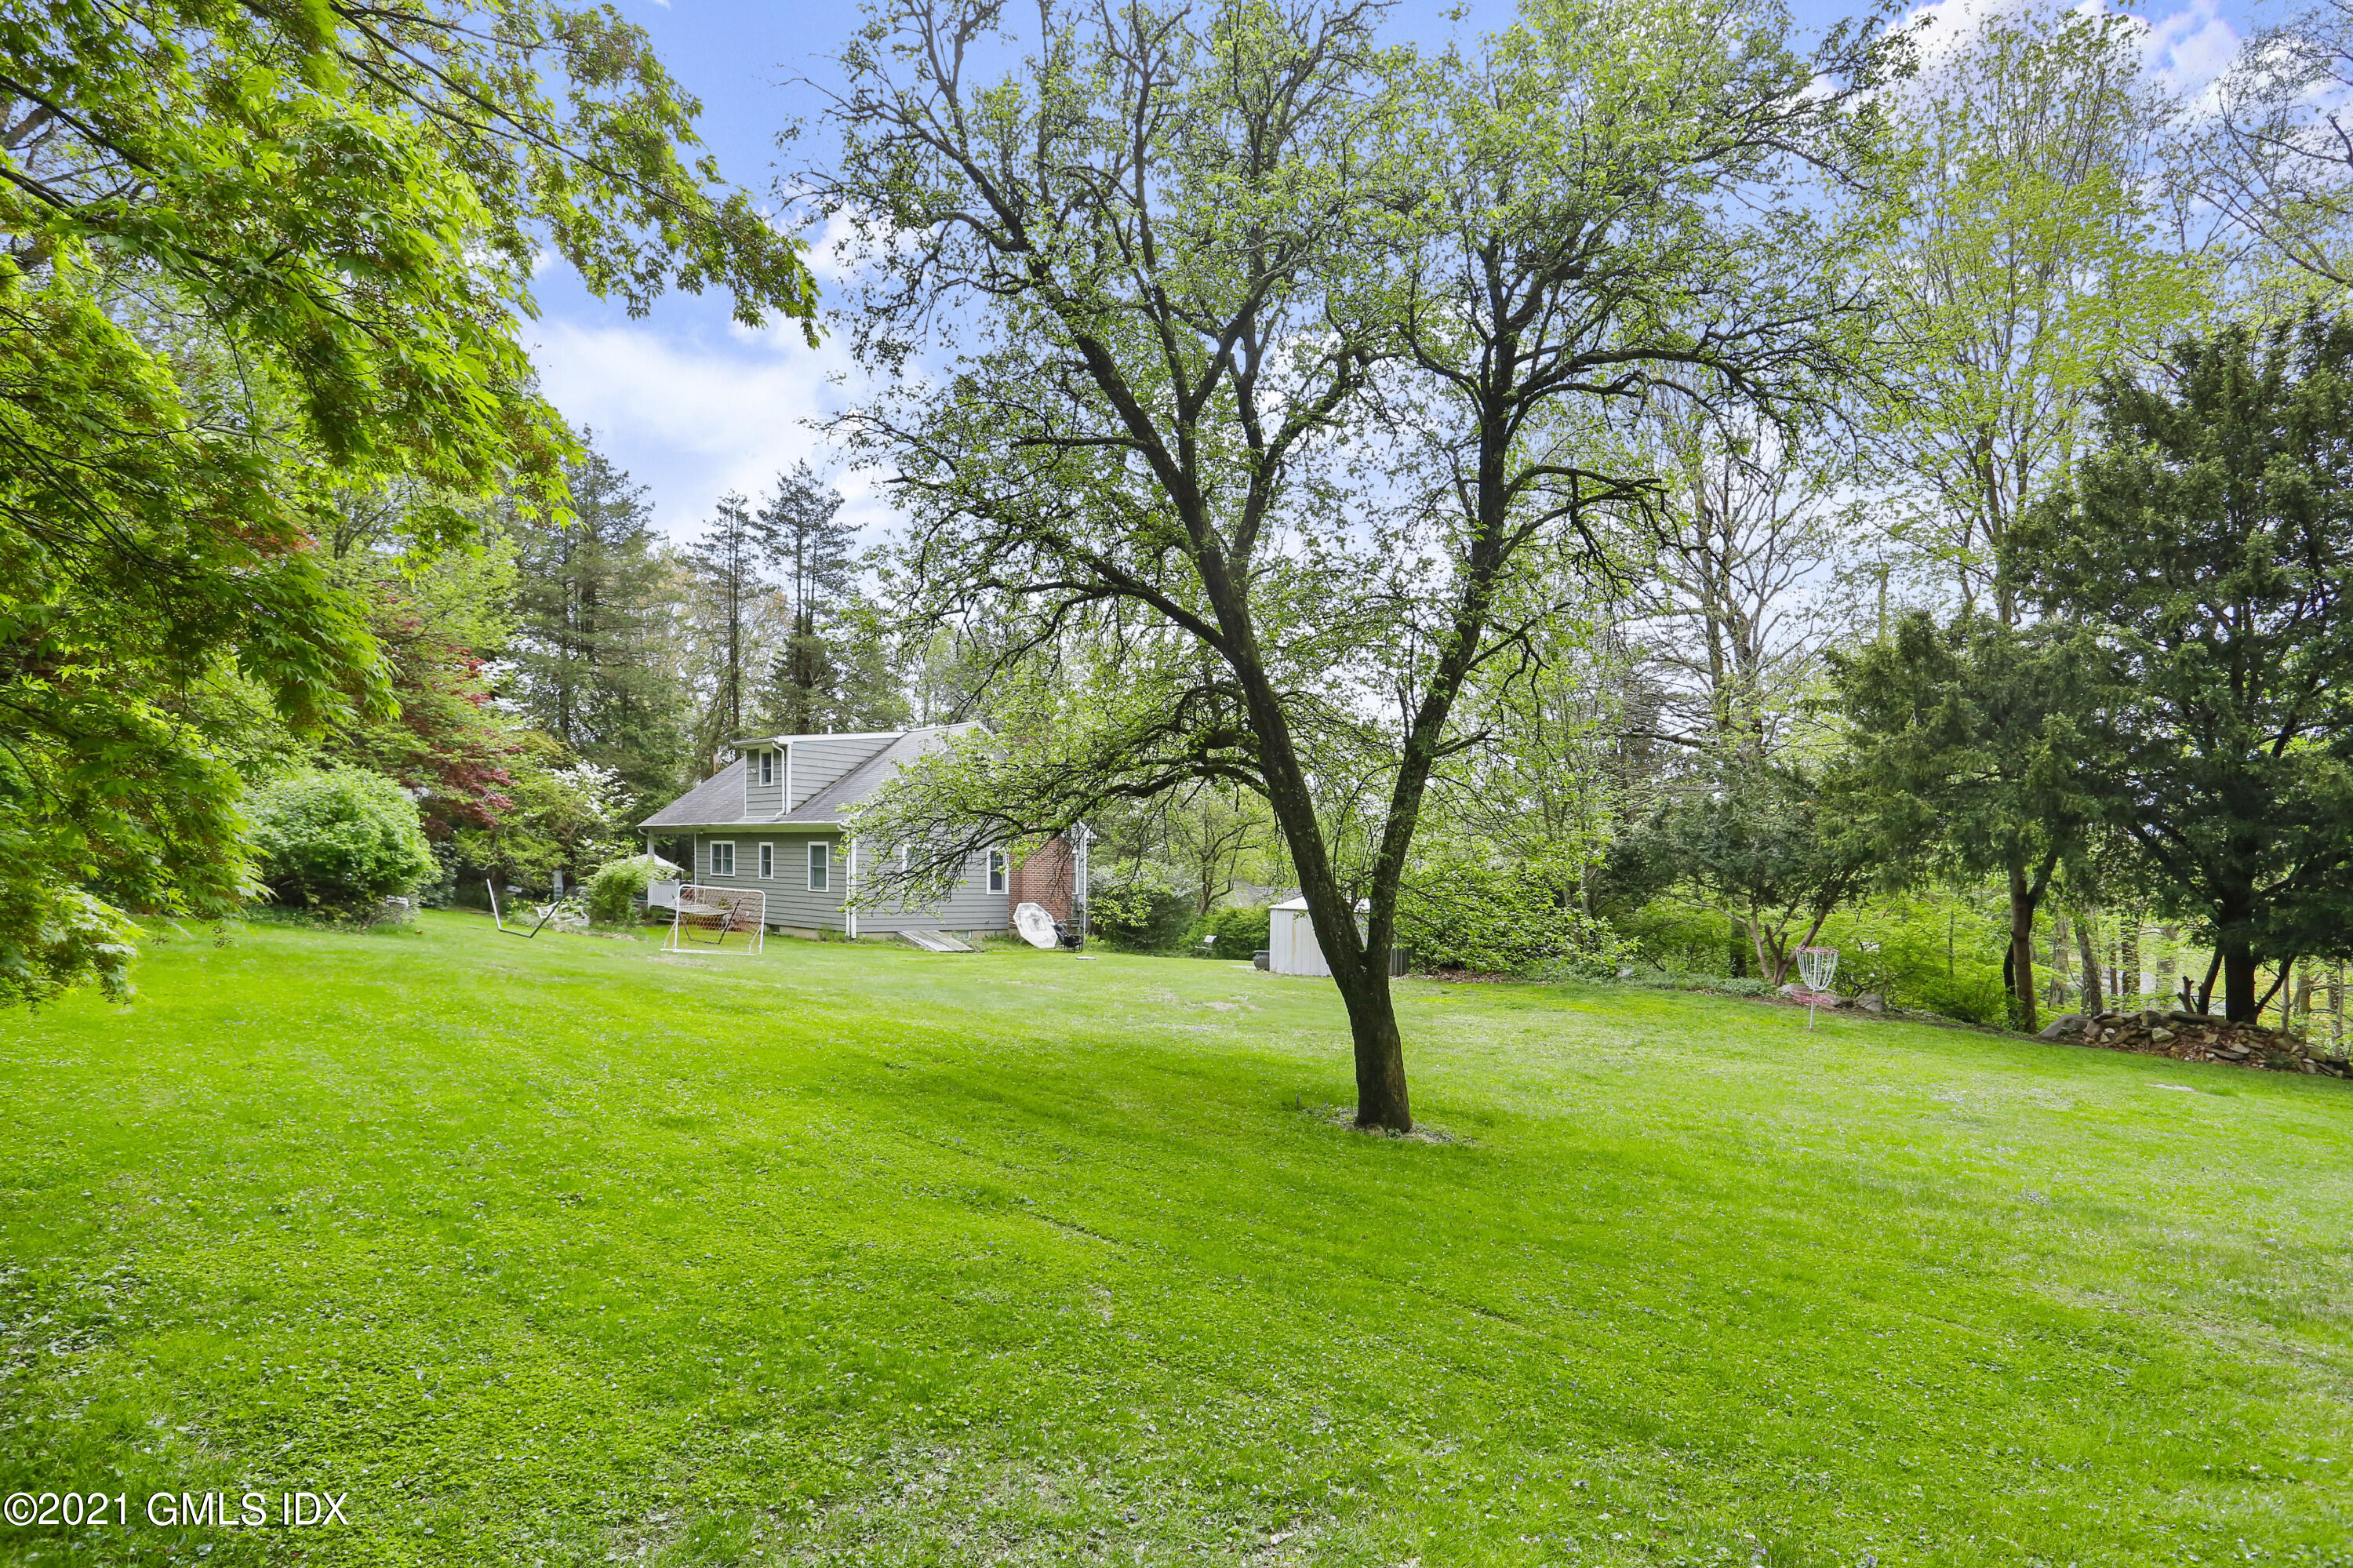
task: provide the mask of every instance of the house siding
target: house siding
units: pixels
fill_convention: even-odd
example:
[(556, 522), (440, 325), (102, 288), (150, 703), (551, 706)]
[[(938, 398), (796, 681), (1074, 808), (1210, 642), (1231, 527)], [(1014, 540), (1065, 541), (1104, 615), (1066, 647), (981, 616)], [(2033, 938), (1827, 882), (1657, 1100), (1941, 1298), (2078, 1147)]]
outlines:
[(987, 883), (987, 852), (976, 856), (970, 869), (938, 911), (937, 927), (952, 931), (973, 930), (1002, 930), (1009, 927), (1009, 899), (1006, 892), (988, 893)]
[[(913, 910), (874, 907), (861, 908), (857, 918), (860, 935), (896, 933), (906, 930), (1002, 931), (1010, 928), (1010, 905), (1007, 893), (987, 892), (985, 854), (976, 858), (946, 899), (936, 906)], [(870, 852), (860, 848), (861, 863)]]
[(791, 797), (778, 810), (792, 811), (876, 756), (891, 743), (891, 736), (818, 736), (797, 737), (792, 744)]
[[(835, 835), (779, 832), (753, 825), (739, 829), (702, 832), (696, 835), (696, 882), (712, 885), (763, 892), (765, 895), (765, 918), (767, 925), (808, 929), (842, 929), (843, 926), (839, 842)], [(807, 886), (807, 846), (813, 839), (834, 844), (835, 867), (828, 891), (811, 893)], [(732, 839), (735, 844), (735, 873), (731, 876), (712, 872), (711, 844)], [(776, 875), (765, 880), (758, 875), (758, 845), (764, 842), (775, 845)]]
[(744, 816), (752, 819), (773, 818), (782, 814), (786, 781), (790, 776), (790, 747), (768, 747), (776, 754), (774, 780), (765, 785), (759, 781), (759, 747), (746, 751), (740, 761), (744, 772)]
[[(696, 834), (694, 882), (712, 885), (765, 892), (766, 924), (800, 929), (846, 930), (843, 906), (848, 888), (845, 840), (835, 834), (771, 832), (755, 827)], [(948, 898), (938, 906), (910, 911), (861, 909), (858, 924), (861, 935), (892, 934), (905, 930), (1001, 931), (1009, 928), (1009, 895), (987, 891), (986, 854), (977, 856)], [(828, 889), (819, 893), (807, 889), (807, 845), (816, 841), (832, 845)], [(735, 874), (726, 876), (711, 872), (712, 843), (730, 840), (735, 843)], [(758, 845), (765, 841), (775, 845), (776, 875), (765, 881), (758, 876)]]
[[(754, 820), (774, 819), (789, 813), (874, 757), (891, 743), (889, 736), (801, 736), (784, 744), (767, 747), (745, 746), (739, 761), (744, 774), (744, 816)], [(759, 783), (758, 757), (763, 748), (776, 753), (776, 775), (768, 784)]]

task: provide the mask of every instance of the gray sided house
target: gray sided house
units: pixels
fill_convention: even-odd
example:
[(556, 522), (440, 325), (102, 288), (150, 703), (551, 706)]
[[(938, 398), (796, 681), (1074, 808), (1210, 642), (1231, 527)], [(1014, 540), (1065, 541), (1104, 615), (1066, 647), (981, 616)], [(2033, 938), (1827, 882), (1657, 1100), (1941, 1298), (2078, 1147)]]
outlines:
[(882, 936), (913, 929), (990, 935), (1009, 929), (1013, 868), (1004, 849), (977, 854), (945, 903), (919, 910), (844, 908), (856, 879), (876, 848), (856, 842), (841, 820), (845, 812), (878, 790), (902, 766), (969, 725), (888, 732), (754, 737), (731, 742), (736, 759), (684, 796), (638, 824), (651, 850), (656, 839), (691, 839), (691, 861), (687, 882), (763, 891), (769, 927), (802, 935)]

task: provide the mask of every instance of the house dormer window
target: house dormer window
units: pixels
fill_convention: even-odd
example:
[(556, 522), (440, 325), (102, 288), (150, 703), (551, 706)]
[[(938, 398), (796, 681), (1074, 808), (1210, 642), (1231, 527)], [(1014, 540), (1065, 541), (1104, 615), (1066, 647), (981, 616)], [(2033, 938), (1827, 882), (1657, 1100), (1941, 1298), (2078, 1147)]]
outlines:
[(773, 750), (764, 749), (758, 753), (758, 782), (764, 786), (774, 785), (776, 776), (776, 754)]

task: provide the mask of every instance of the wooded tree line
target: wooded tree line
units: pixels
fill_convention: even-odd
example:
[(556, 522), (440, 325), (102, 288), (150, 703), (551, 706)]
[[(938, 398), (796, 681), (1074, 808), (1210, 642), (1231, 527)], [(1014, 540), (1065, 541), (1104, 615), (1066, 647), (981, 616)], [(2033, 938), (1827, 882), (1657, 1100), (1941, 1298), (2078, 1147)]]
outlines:
[(1411, 1125), (1388, 949), (1485, 968), (1715, 967), (1778, 981), (1799, 945), (1850, 927), (1862, 951), (1926, 948), (1939, 916), (1957, 998), (1964, 936), (1994, 930), (2010, 1017), (2036, 1022), (2055, 931), (2172, 926), (2239, 1019), (2293, 960), (2342, 958), (2353, 907), (2343, 440), (2353, 331), (2339, 320), (2353, 176), (2336, 122), (2353, 20), (2327, 7), (2253, 40), (2213, 90), (2183, 98), (2153, 70), (2137, 19), (2031, 5), (1965, 25), (1861, 20), (1805, 39), (1778, 6), (1739, 0), (1524, 0), (1506, 26), (1430, 50), (1384, 37), (1377, 8), (1339, 0), (1008, 12), (992, 0), (879, 0), (779, 199), (847, 238), (830, 320), (881, 387), (835, 423), (834, 452), (879, 476), (903, 522), (874, 557), (856, 559), (829, 489), (807, 470), (723, 503), (692, 540), (658, 541), (642, 494), (539, 398), (515, 336), (538, 243), (635, 308), (666, 286), (727, 288), (743, 319), (819, 317), (800, 249), (693, 153), (693, 103), (610, 14), (522, 5), (409, 13), (164, 0), (126, 32), (71, 8), (14, 18), (0, 94), (7, 584), (3, 967), (19, 996), (123, 973), (133, 911), (226, 913), (266, 875), (237, 804), (256, 780), (343, 768), (405, 786), (442, 871), (533, 879), (606, 855), (628, 813), (707, 772), (732, 735), (987, 716), (993, 728), (906, 778), (859, 826), (911, 852), (877, 869), (871, 896), (919, 895), (983, 844), (1097, 822), (1114, 893), (1152, 874), (1201, 906), (1251, 874), (1303, 891), (1352, 1022), (1362, 1121)]

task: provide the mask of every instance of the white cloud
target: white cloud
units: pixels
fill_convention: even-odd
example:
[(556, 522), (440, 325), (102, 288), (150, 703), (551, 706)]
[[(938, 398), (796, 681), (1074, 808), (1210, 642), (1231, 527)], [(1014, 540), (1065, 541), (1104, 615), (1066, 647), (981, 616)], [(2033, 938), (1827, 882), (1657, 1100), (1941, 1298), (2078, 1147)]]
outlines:
[(575, 426), (593, 429), (599, 449), (649, 489), (659, 528), (681, 540), (698, 533), (721, 495), (732, 490), (757, 498), (781, 471), (802, 461), (833, 480), (847, 500), (843, 515), (871, 535), (893, 517), (871, 474), (842, 470), (840, 455), (818, 425), (848, 405), (863, 378), (838, 338), (809, 350), (794, 324), (782, 324), (756, 333), (734, 328), (719, 336), (639, 323), (608, 325), (543, 322), (533, 356), (546, 395)]
[[(2105, 4), (2103, 0), (2084, 0), (2071, 9), (2089, 15), (2122, 14), (2143, 34), (2145, 56), (2152, 74), (2168, 89), (2189, 96), (2200, 90), (2227, 66), (2239, 43), (2239, 34), (2214, 0), (2192, 0), (2163, 14), (2137, 15), (2120, 5)], [(2028, 10), (2031, 0), (1936, 0), (1910, 12), (1905, 23), (1926, 20), (1930, 24), (1920, 36), (1922, 64), (1931, 68), (1954, 53), (1985, 19)]]
[(2147, 58), (2152, 70), (2169, 90), (2189, 98), (2198, 94), (2227, 69), (2241, 42), (2238, 31), (2211, 0), (2194, 0), (2191, 5), (2147, 21)]

